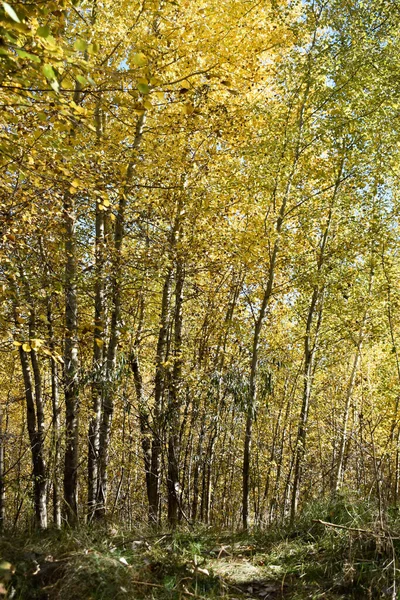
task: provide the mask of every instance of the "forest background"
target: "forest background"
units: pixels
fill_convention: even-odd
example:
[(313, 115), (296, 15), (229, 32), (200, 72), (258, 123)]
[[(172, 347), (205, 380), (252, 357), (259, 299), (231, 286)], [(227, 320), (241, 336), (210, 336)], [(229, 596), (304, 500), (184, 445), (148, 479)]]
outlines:
[(377, 500), (381, 512), (398, 503), (400, 479), (399, 245), (399, 126), (400, 8), (394, 0), (209, 0), (77, 1), (0, 3), (0, 227), (0, 353), (0, 523), (2, 527), (38, 527), (110, 520), (131, 528), (142, 522), (192, 525), (199, 522), (232, 529), (264, 526), (290, 521), (311, 501), (351, 493)]

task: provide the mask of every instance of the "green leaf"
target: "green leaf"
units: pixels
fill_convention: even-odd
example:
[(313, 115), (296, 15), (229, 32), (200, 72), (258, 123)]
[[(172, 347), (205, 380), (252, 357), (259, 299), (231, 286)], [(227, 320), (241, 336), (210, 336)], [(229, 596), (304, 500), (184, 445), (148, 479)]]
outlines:
[(18, 48), (17, 47), (16, 52), (20, 58), (27, 58), (33, 61), (34, 62), (39, 63), (41, 62), (40, 58), (36, 55), (29, 53), (22, 49)]
[(76, 77), (77, 80), (81, 85), (86, 86), (88, 82), (87, 83), (87, 79), (83, 76), (78, 74)]
[(6, 14), (13, 20), (18, 23), (20, 23), (21, 22), (18, 16), (15, 11), (7, 2), (3, 2), (3, 7)]
[(52, 66), (49, 64), (45, 64), (44, 66), (43, 64), (42, 71), (43, 73), (48, 80), (55, 79), (56, 79), (56, 76)]
[(4, 35), (4, 37), (12, 43), (14, 44), (17, 43), (17, 38), (8, 32), (5, 32)]
[(175, 588), (176, 584), (176, 577), (173, 575), (169, 575), (171, 576), (165, 576), (163, 582), (164, 586), (167, 590), (171, 591)]
[(50, 64), (46, 64), (42, 66), (42, 71), (45, 76), (49, 82), (50, 85), (53, 90), (57, 92), (59, 91), (59, 84), (52, 66)]
[(50, 29), (48, 25), (44, 25), (46, 26), (40, 26), (35, 33), (41, 37), (47, 38), (50, 34)]
[(85, 40), (79, 39), (75, 41), (74, 45), (74, 49), (78, 51), (85, 51), (87, 48), (87, 43)]
[(138, 83), (137, 87), (139, 91), (143, 94), (148, 94), (149, 92), (149, 88), (148, 84), (142, 83)]
[(55, 39), (52, 35), (50, 35), (46, 38), (47, 46), (51, 49), (56, 49), (57, 47), (57, 43)]
[(142, 67), (140, 66), (144, 66), (147, 64), (147, 60), (146, 56), (142, 53), (136, 53), (138, 54), (134, 54), (132, 58), (132, 62), (136, 65)]

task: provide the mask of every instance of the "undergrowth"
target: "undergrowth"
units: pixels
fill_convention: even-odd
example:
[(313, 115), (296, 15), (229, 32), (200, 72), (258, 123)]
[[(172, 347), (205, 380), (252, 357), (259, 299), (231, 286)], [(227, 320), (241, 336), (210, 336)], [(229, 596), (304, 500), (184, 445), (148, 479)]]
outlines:
[(200, 527), (193, 530), (163, 531), (123, 531), (111, 526), (28, 534), (21, 532), (5, 533), (0, 541), (0, 553), (3, 561), (0, 565), (0, 597), (18, 600), (95, 600), (140, 599), (170, 600), (190, 598), (259, 598), (332, 598), (391, 598), (400, 597), (397, 593), (398, 577), (397, 563), (400, 550), (400, 518), (396, 510), (390, 510), (382, 517), (374, 504), (341, 495), (330, 502), (316, 503), (305, 507), (294, 524), (282, 524), (249, 533), (235, 533)]

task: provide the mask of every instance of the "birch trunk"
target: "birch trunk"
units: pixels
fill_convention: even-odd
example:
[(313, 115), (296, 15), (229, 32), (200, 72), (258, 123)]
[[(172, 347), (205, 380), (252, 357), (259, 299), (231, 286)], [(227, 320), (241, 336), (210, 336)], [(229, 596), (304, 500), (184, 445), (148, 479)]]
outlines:
[(47, 314), (49, 341), (49, 346), (53, 356), (51, 358), (51, 387), (52, 409), (52, 442), (54, 457), (53, 488), (53, 522), (57, 528), (61, 528), (61, 498), (59, 476), (59, 471), (61, 459), (60, 407), (59, 400), (59, 381), (58, 364), (55, 355), (55, 346), (53, 324), (53, 317), (51, 307), (51, 298), (48, 299)]

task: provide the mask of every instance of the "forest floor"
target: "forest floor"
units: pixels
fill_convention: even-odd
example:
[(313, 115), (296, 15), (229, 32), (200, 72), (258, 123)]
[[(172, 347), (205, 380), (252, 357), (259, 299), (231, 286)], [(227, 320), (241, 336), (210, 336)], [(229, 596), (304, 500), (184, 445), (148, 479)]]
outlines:
[(195, 531), (123, 533), (115, 528), (72, 531), (50, 531), (46, 533), (4, 535), (0, 541), (0, 553), (3, 561), (0, 565), (0, 598), (13, 598), (17, 600), (106, 600), (129, 599), (182, 600), (189, 599), (262, 600), (319, 598), (334, 600), (341, 598), (397, 598), (397, 554), (400, 549), (399, 538), (378, 527), (376, 522), (361, 523), (350, 514), (346, 520), (333, 514), (320, 514), (321, 519), (346, 522), (343, 529), (326, 525), (310, 518), (300, 521), (290, 528), (281, 528), (253, 534), (234, 534), (203, 529)]

